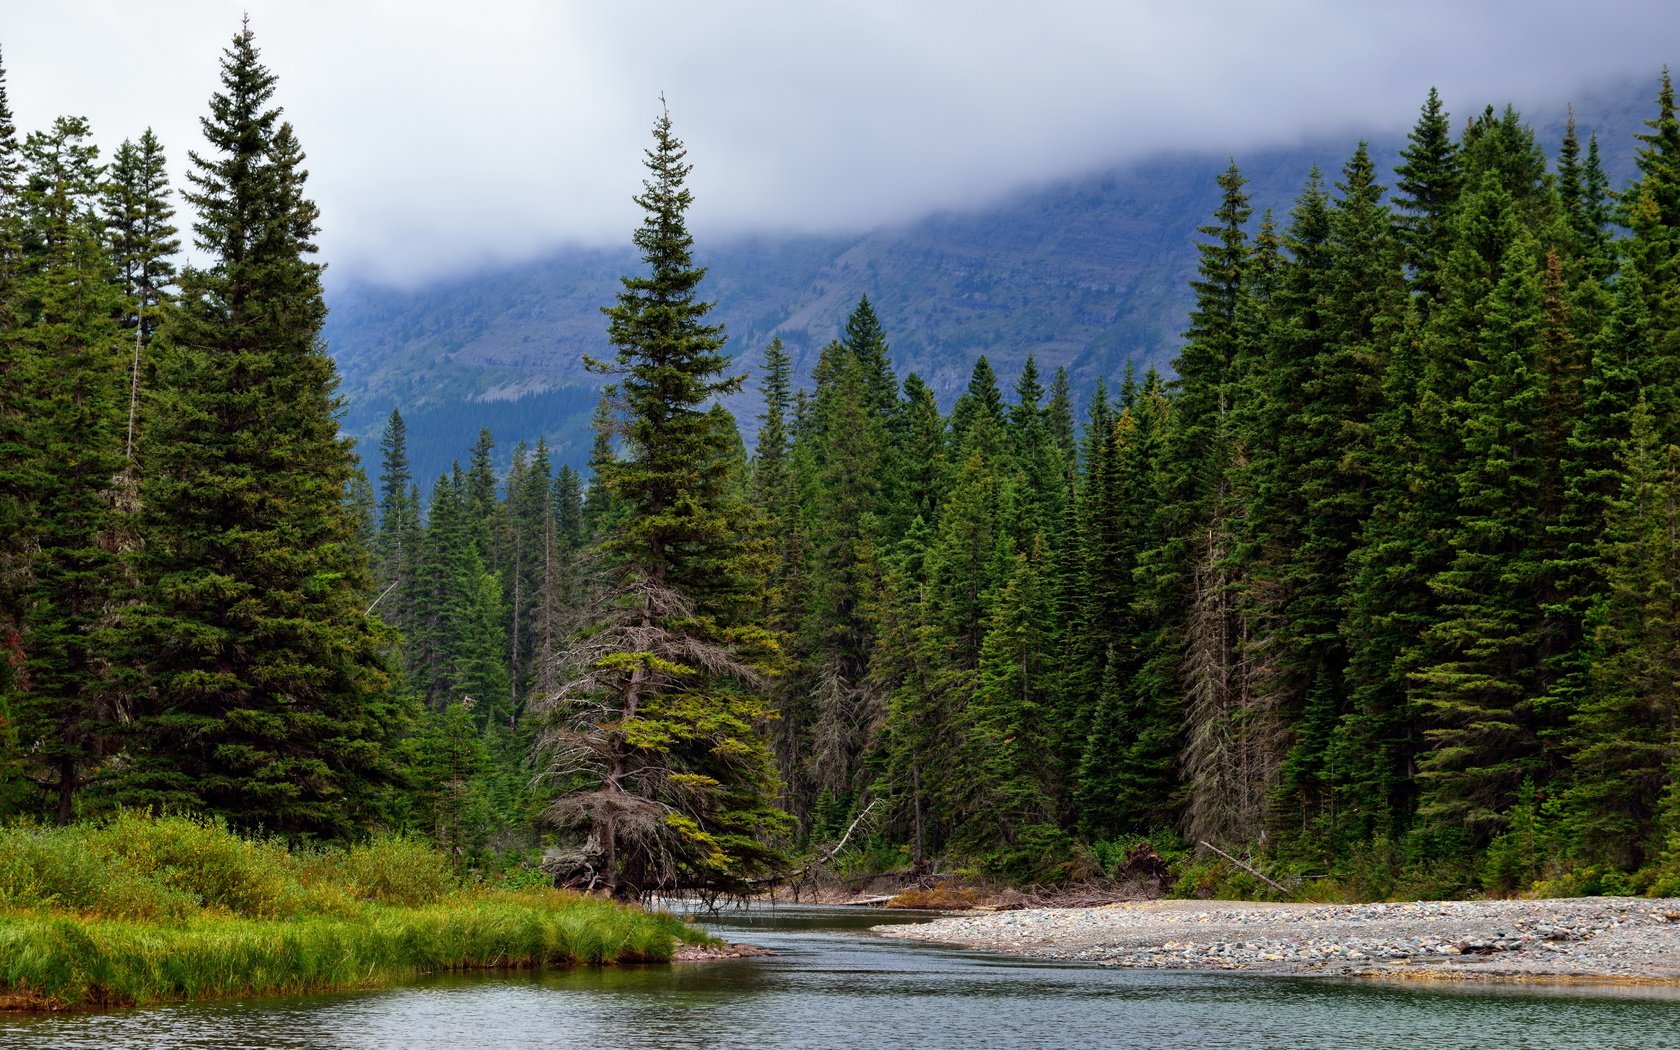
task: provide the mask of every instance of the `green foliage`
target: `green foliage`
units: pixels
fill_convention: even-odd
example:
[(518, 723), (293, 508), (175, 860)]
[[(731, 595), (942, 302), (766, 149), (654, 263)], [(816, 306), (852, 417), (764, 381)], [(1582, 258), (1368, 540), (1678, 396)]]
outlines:
[(549, 670), (555, 687), (537, 705), (536, 766), (558, 793), (546, 816), (565, 832), (581, 837), (584, 867), (618, 896), (631, 898), (677, 886), (735, 892), (783, 865), (778, 843), (790, 821), (774, 804), (776, 780), (762, 726), (773, 714), (764, 699), (762, 675), (773, 668), (779, 641), (752, 614), (763, 607), (756, 583), (764, 567), (761, 518), (749, 504), (745, 459), (732, 416), (708, 403), (741, 387), (745, 376), (726, 374), (725, 333), (706, 319), (711, 307), (697, 292), (705, 271), (695, 265), (684, 214), (692, 202), (685, 149), (664, 112), (655, 122), (642, 195), (643, 222), (633, 237), (647, 272), (624, 277), (616, 305), (605, 308), (615, 363), (585, 360), (592, 369), (615, 376), (611, 391), (622, 412), (602, 422), (625, 441), (624, 458), (598, 457), (594, 482), (610, 496), (611, 522), (595, 551), (608, 568), (595, 590), (577, 638)]
[(678, 939), (695, 940), (699, 936), (666, 916), (649, 916), (600, 901), (551, 891), (483, 894), (476, 898), (421, 908), (377, 908), (351, 919), (317, 916), (281, 921), (209, 916), (178, 924), (146, 924), (49, 914), (15, 913), (0, 920), (0, 986), (43, 1009), (83, 1006), (105, 1007), (262, 994), (295, 994), (380, 985), (425, 972), (668, 960)]
[(109, 1006), (251, 994), (296, 993), (382, 984), (420, 972), (473, 968), (506, 968), (669, 959), (675, 942), (700, 936), (665, 915), (649, 915), (593, 899), (532, 887), (515, 890), (463, 889), (443, 853), (416, 839), (387, 836), (340, 850), (289, 851), (277, 842), (240, 838), (221, 824), (123, 813), (105, 825), (44, 829), (14, 826), (0, 832), (0, 988), (44, 1008), (78, 1005)]
[(391, 905), (413, 907), (439, 902), (458, 886), (458, 876), (446, 855), (424, 838), (388, 835), (349, 846), (338, 865), (346, 882), (358, 898)]
[(1504, 821), (1504, 830), (1488, 844), (1481, 864), (1481, 880), (1484, 887), (1493, 893), (1510, 894), (1538, 880), (1553, 863), (1552, 834), (1533, 782), (1526, 779), (1519, 789)]
[(192, 202), (204, 265), (182, 272), (180, 300), (157, 335), (157, 369), (143, 441), (142, 547), (135, 564), (145, 584), (135, 649), (151, 686), (134, 719), (134, 753), (123, 769), (120, 796), (129, 801), (220, 814), (241, 827), (338, 837), (372, 823), (394, 775), (387, 746), (407, 715), (390, 693), (383, 632), (365, 613), (373, 598), (366, 554), (357, 544), (358, 522), (345, 501), (354, 466), (348, 444), (338, 433), (335, 367), (318, 339), (325, 312), (313, 241), (319, 211), (303, 196), (303, 156), (294, 133), (271, 102), (276, 78), (260, 62), (248, 27), (223, 52), (222, 83), (203, 124), (210, 148), (194, 156)]
[(990, 849), (981, 856), (980, 867), (985, 874), (1006, 879), (1016, 885), (1043, 885), (1066, 881), (1071, 863), (1074, 858), (1074, 840), (1067, 832), (1048, 822), (1018, 827), (1006, 842)]
[[(454, 900), (457, 868), (485, 883), (530, 881), (540, 816), (559, 829), (572, 880), (630, 896), (679, 885), (736, 893), (782, 868), (781, 837), (797, 823), (809, 842), (855, 835), (845, 865), (959, 863), (1019, 882), (1074, 877), (1161, 830), (1239, 850), (1318, 898), (1672, 886), (1676, 865), (1675, 600), (1680, 394), (1680, 122), (1667, 76), (1614, 212), (1597, 144), (1567, 125), (1555, 166), (1515, 109), (1483, 109), (1457, 139), (1433, 90), (1401, 156), (1392, 211), (1370, 150), (1360, 143), (1329, 188), (1315, 166), (1281, 227), (1234, 163), (1215, 180), (1174, 379), (1128, 368), (1114, 396), (1098, 382), (1081, 439), (1068, 368), (1042, 381), (1066, 334), (1035, 332), (1016, 358), (977, 354), (948, 419), (935, 395), (956, 393), (963, 371), (938, 355), (899, 387), (883, 319), (904, 317), (903, 292), (879, 275), (837, 332), (770, 343), (753, 460), (724, 401), (741, 389), (686, 226), (689, 165), (665, 113), (655, 123), (634, 244), (643, 264), (605, 310), (611, 346), (587, 484), (542, 439), (501, 452), (487, 429), (422, 505), (410, 453), (440, 440), (395, 411), (385, 418), (376, 491), (343, 441), (301, 151), (247, 27), (229, 47), (190, 180), (200, 264), (178, 275), (161, 146), (148, 131), (102, 170), (85, 122), (69, 116), (18, 143), (0, 78), (0, 807), (64, 821), (126, 802), (309, 840), (352, 840), (376, 825), (420, 834), (305, 855), (229, 838), (215, 825), (117, 818), (80, 838), (19, 831), (0, 871), (16, 899), (156, 921), (194, 914), (355, 918)], [(1240, 867), (1174, 854), (1181, 893), (1254, 893)], [(813, 353), (813, 388), (801, 391), (793, 363)], [(86, 997), (105, 979), (59, 975)], [(80, 952), (93, 934), (56, 928)]]

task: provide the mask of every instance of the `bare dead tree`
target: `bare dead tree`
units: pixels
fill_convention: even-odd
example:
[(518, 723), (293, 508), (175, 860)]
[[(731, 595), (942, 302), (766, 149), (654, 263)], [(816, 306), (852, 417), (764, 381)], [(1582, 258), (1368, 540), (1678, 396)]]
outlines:
[(1187, 731), (1181, 761), (1189, 792), (1185, 810), (1186, 837), (1229, 844), (1251, 841), (1263, 830), (1267, 802), (1278, 781), (1285, 734), (1273, 690), (1256, 688), (1263, 676), (1253, 661), (1249, 619), (1239, 615), (1228, 560), (1229, 535), (1226, 524), (1217, 513), (1204, 530), (1194, 571), (1182, 670), (1187, 699)]

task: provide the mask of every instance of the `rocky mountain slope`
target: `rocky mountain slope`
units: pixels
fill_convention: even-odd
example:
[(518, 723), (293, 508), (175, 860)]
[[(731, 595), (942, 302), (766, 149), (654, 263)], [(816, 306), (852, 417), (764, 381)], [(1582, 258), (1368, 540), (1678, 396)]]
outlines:
[[(1225, 155), (1179, 154), (1022, 190), (980, 208), (931, 214), (915, 222), (848, 236), (759, 236), (697, 243), (697, 260), (711, 269), (705, 287), (744, 367), (754, 367), (770, 338), (782, 337), (805, 377), (822, 345), (836, 336), (860, 295), (868, 295), (882, 318), (899, 370), (919, 372), (947, 405), (965, 383), (976, 356), (986, 354), (1007, 383), (1030, 351), (1046, 374), (1065, 365), (1083, 392), (1099, 378), (1118, 379), (1127, 363), (1169, 369), (1189, 305), (1197, 227), (1207, 222), (1219, 198), (1215, 178), (1230, 161)], [(350, 284), (332, 287), (326, 337), (344, 375), (348, 430), (374, 455), (379, 427), (394, 406), (408, 417), (417, 476), (428, 479), (464, 453), (480, 426), (491, 427), (505, 456), (516, 440), (545, 436), (561, 459), (580, 464), (589, 444), (586, 423), (599, 381), (582, 370), (580, 355), (609, 356), (601, 307), (613, 301), (619, 277), (637, 264), (627, 230), (624, 248), (567, 248), (537, 263), (476, 273), (409, 291)], [(1281, 222), (1314, 163), (1332, 183), (1360, 136), (1352, 133), (1239, 156), (1256, 211), (1271, 207)], [(1575, 105), (1583, 136), (1596, 129), (1615, 186), (1632, 174), (1634, 134), (1654, 111), (1654, 84), (1640, 83), (1598, 91)], [(1562, 105), (1525, 111), (1549, 151), (1563, 135)], [(1369, 136), (1374, 157), (1385, 170), (1395, 162), (1403, 135)], [(749, 392), (730, 405), (750, 432), (758, 398)]]

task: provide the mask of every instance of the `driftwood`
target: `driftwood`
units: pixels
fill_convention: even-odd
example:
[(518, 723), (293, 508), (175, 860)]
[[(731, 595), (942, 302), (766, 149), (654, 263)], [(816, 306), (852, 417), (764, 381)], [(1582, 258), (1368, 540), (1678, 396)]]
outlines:
[(825, 864), (829, 862), (843, 850), (849, 839), (858, 827), (866, 818), (881, 799), (877, 798), (871, 800), (864, 810), (860, 812), (848, 828), (838, 843), (824, 853), (815, 864)]
[(1292, 892), (1246, 863), (1218, 848), (1213, 846), (1204, 839), (1200, 844), (1251, 874), (1287, 897), (1293, 896)]
[(838, 842), (803, 867), (791, 872), (780, 873), (748, 881), (749, 886), (774, 886), (781, 883), (793, 883), (803, 879), (814, 871), (827, 865), (845, 846), (854, 832), (865, 820), (880, 800), (877, 798), (872, 800), (856, 817)]

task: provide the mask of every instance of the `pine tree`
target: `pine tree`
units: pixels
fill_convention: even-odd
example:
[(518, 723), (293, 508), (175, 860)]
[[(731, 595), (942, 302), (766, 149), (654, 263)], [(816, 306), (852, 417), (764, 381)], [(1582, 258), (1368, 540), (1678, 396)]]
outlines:
[(562, 553), (568, 557), (576, 552), (584, 543), (583, 483), (579, 473), (568, 464), (562, 464), (556, 472), (553, 496), (553, 504), (556, 530)]
[[(1295, 203), (1283, 234), (1268, 236), (1264, 222), (1256, 243), (1240, 332), (1231, 423), (1236, 444), (1230, 477), (1234, 500), (1244, 509), (1233, 535), (1230, 564), (1243, 580), (1237, 599), (1256, 696), (1268, 709), (1268, 719), (1293, 723), (1322, 668), (1326, 636), (1316, 597), (1330, 582), (1308, 557), (1312, 502), (1337, 493), (1337, 459), (1326, 460), (1323, 435), (1339, 426), (1340, 406), (1325, 396), (1336, 375), (1324, 376), (1324, 363), (1331, 353), (1331, 202), (1315, 165)], [(1274, 802), (1305, 809), (1310, 805), (1298, 785), (1284, 781)]]
[(1001, 587), (982, 647), (973, 697), (964, 713), (962, 746), (967, 770), (963, 836), (969, 848), (990, 855), (992, 867), (1008, 875), (1029, 878), (1049, 871), (1065, 844), (1056, 827), (1047, 768), (1042, 760), (1050, 736), (1051, 608), (1041, 572), (1045, 551), (1041, 542), (1030, 552), (1015, 555), (1009, 576)]
[(162, 146), (149, 127), (136, 143), (125, 141), (115, 154), (103, 192), (104, 218), (113, 261), (131, 310), (125, 325), (133, 329), (133, 352), (130, 368), (126, 454), (132, 472), (144, 348), (161, 321), (162, 312), (172, 300), (177, 271), (173, 257), (180, 247), (173, 222), (174, 208), (170, 203), (167, 171)]
[[(967, 452), (944, 500), (935, 539), (927, 559), (931, 610), (936, 622), (953, 644), (948, 658), (954, 669), (971, 673), (978, 665), (982, 642), (996, 592), (1003, 581), (997, 577), (1003, 515), (1002, 494), (995, 462), (986, 456), (981, 438)], [(990, 424), (982, 421), (976, 429), (990, 429)]]
[(481, 846), (486, 832), (496, 818), (484, 788), (491, 757), (473, 717), (472, 704), (455, 702), (442, 711), (429, 713), (415, 736), (404, 742), (406, 765), (416, 786), (413, 802), (420, 824), (439, 847), (460, 855)]
[(354, 456), (338, 431), (335, 369), (318, 338), (325, 310), (315, 253), (316, 207), (303, 196), (302, 152), (272, 99), (276, 77), (260, 63), (248, 24), (222, 55), (222, 83), (203, 125), (211, 150), (191, 154), (196, 243), (209, 262), (182, 272), (180, 303), (158, 334), (158, 376), (145, 436), (145, 549), (140, 564), (148, 589), (143, 613), (158, 707), (143, 719), (127, 786), (128, 797), (217, 813), (240, 827), (339, 835), (367, 822), (368, 804), (390, 772), (385, 742), (402, 724), (388, 700), (382, 635), (364, 612), (371, 599), (366, 554), (355, 547), (355, 523), (343, 504)]
[(786, 485), (788, 472), (788, 442), (787, 417), (791, 407), (791, 360), (778, 337), (765, 349), (765, 376), (762, 388), (765, 410), (762, 416), (754, 459), (754, 479), (759, 502), (773, 517)]
[(1484, 320), (1468, 333), (1470, 380), (1463, 411), (1463, 459), (1457, 479), (1458, 518), (1448, 536), (1447, 565), (1430, 580), (1441, 604), (1440, 618), (1424, 634), (1434, 662), (1415, 676), (1430, 748), (1420, 761), (1423, 792), (1419, 813), (1439, 826), (1481, 837), (1494, 831), (1525, 777), (1538, 773), (1535, 700), (1544, 692), (1540, 579), (1544, 523), (1539, 504), (1544, 459), (1535, 422), (1542, 393), (1537, 369), (1542, 320), (1542, 294), (1533, 238), (1519, 232), (1499, 260), (1498, 284), (1477, 306)]
[(955, 823), (956, 801), (952, 796), (962, 782), (959, 751), (950, 745), (957, 737), (957, 707), (969, 677), (950, 668), (950, 640), (937, 623), (930, 601), (928, 554), (933, 535), (919, 516), (885, 560), (880, 636), (871, 672), (877, 689), (886, 697), (886, 716), (875, 745), (880, 774), (872, 790), (889, 801), (889, 817), (908, 839), (913, 861), (921, 863), (944, 847)]
[(486, 566), (498, 565), (502, 552), (498, 548), (494, 525), (498, 504), (497, 492), (498, 480), (494, 464), (495, 443), (491, 431), (486, 428), (480, 430), (477, 440), (470, 451), (462, 492), (466, 513), (467, 528)]
[(25, 167), (22, 189), (23, 271), (16, 287), (19, 328), (4, 336), (18, 348), (20, 403), (31, 415), (22, 495), (27, 542), (19, 626), (15, 698), (9, 706), (20, 742), (31, 757), (36, 782), (50, 794), (49, 810), (61, 824), (74, 818), (76, 793), (91, 781), (114, 738), (127, 682), (115, 657), (124, 650), (116, 612), (129, 598), (122, 553), (133, 541), (132, 490), (113, 491), (113, 481), (123, 472), (120, 299), (102, 243), (96, 208), (101, 170), (85, 119), (61, 116), (48, 132), (29, 135), (22, 151)]
[(919, 517), (928, 526), (937, 522), (944, 492), (948, 484), (950, 442), (945, 420), (940, 414), (932, 391), (917, 374), (911, 373), (904, 381), (905, 404), (899, 448), (907, 451), (903, 458), (906, 465), (900, 479), (900, 514), (906, 523)]
[(1563, 799), (1578, 856), (1631, 871), (1663, 850), (1658, 825), (1663, 793), (1671, 791), (1680, 747), (1680, 619), (1680, 549), (1673, 541), (1680, 524), (1680, 447), (1658, 444), (1654, 418), (1643, 400), (1632, 409), (1631, 434), (1622, 457), (1625, 486), (1610, 507), (1602, 546), (1607, 590), (1591, 614), (1597, 659), (1591, 671), (1592, 686), (1570, 725), (1572, 781)]
[(1005, 431), (1005, 411), (995, 372), (987, 357), (981, 354), (973, 367), (967, 389), (957, 400), (950, 418), (951, 446), (958, 449), (972, 448), (970, 434), (984, 421), (985, 427), (980, 438), (988, 443), (982, 449), (988, 454), (995, 454), (1000, 450)]
[(1266, 765), (1272, 726), (1250, 713), (1256, 699), (1241, 656), (1243, 637), (1234, 602), (1237, 582), (1230, 573), (1236, 504), (1228, 485), (1235, 453), (1232, 403), (1249, 276), (1249, 241), (1244, 227), (1252, 214), (1241, 173), (1234, 163), (1218, 178), (1223, 194), (1212, 223), (1200, 230), (1211, 241), (1198, 245), (1200, 261), (1186, 343), (1175, 365), (1178, 374), (1169, 442), (1160, 470), (1162, 516), (1158, 541), (1140, 559), (1140, 575), (1150, 581), (1138, 600), (1153, 623), (1133, 686), (1153, 709), (1182, 696), (1186, 718), (1181, 761), (1189, 791), (1184, 803), (1184, 829), (1189, 838), (1239, 842), (1259, 833), (1262, 804), (1276, 776)]
[(583, 535), (591, 541), (602, 536), (609, 530), (617, 512), (612, 495), (600, 481), (610, 473), (617, 458), (614, 442), (615, 422), (613, 412), (613, 388), (609, 386), (597, 404), (591, 418), (592, 442), (587, 468), (590, 480), (583, 501)]
[(1346, 651), (1340, 630), (1354, 544), (1372, 512), (1377, 471), (1373, 426), (1382, 410), (1381, 378), (1391, 346), (1406, 318), (1406, 288), (1392, 217), (1385, 207), (1369, 154), (1362, 142), (1344, 168), (1337, 197), (1327, 214), (1324, 273), (1318, 290), (1319, 344), (1299, 392), (1295, 414), (1301, 434), (1301, 456), (1282, 483), (1299, 490), (1298, 526), (1288, 567), (1288, 627), (1279, 642), (1293, 685), (1284, 702), (1284, 717), (1295, 727), (1292, 747), (1284, 762), (1283, 779), (1296, 815), (1304, 820), (1334, 810), (1331, 737), (1346, 704)]
[(1408, 144), (1401, 152), (1402, 162), (1397, 166), (1396, 207), (1401, 211), (1400, 230), (1413, 289), (1420, 301), (1420, 309), (1426, 315), (1442, 297), (1440, 272), (1454, 238), (1450, 217), (1458, 202), (1463, 182), (1456, 145), (1452, 140), (1449, 118), (1435, 88), (1431, 88), (1417, 122), (1408, 136)]
[(0, 806), (9, 809), (30, 792), (22, 777), (15, 722), (8, 700), (14, 685), (15, 669), (22, 661), (21, 636), (23, 594), (27, 581), (28, 524), (27, 497), (32, 483), (29, 478), (35, 443), (28, 432), (34, 417), (25, 403), (24, 369), (21, 351), (14, 334), (19, 315), (18, 284), (21, 269), (20, 160), (15, 125), (9, 103), (4, 66), (0, 63)]
[(545, 439), (539, 438), (536, 449), (527, 451), (521, 442), (506, 482), (507, 498), (499, 509), (498, 547), (502, 558), (497, 570), (503, 582), (506, 607), (509, 617), (507, 645), (511, 693), (500, 700), (496, 717), (516, 722), (523, 699), (537, 678), (532, 656), (537, 646), (537, 625), (540, 607), (553, 593), (544, 583), (549, 569), (547, 552), (553, 547), (551, 507), (552, 469)]
[(813, 446), (819, 466), (806, 517), (809, 530), (807, 605), (801, 648), (817, 704), (809, 757), (817, 786), (838, 797), (850, 797), (859, 787), (860, 764), (869, 730), (879, 719), (877, 697), (867, 688), (872, 632), (869, 613), (877, 583), (881, 527), (886, 498), (882, 484), (888, 458), (887, 421), (880, 413), (879, 391), (872, 365), (837, 343), (824, 352), (814, 408)]
[(1070, 380), (1065, 367), (1059, 366), (1052, 380), (1048, 401), (1045, 408), (1047, 424), (1063, 454), (1066, 465), (1064, 473), (1071, 474), (1075, 466), (1076, 450), (1074, 435), (1074, 413)]
[(23, 165), (19, 152), (19, 145), (13, 112), (10, 107), (5, 68), (0, 59), (0, 194), (9, 199), (16, 193), (20, 184)]
[(398, 409), (393, 410), (380, 437), (381, 469), (378, 492), (378, 526), (373, 547), (375, 580), (379, 590), (377, 605), (381, 618), (405, 631), (411, 631), (416, 608), (414, 595), (416, 562), (422, 534), (421, 511), (407, 451), (407, 426)]
[(1560, 204), (1567, 227), (1568, 255), (1588, 276), (1601, 281), (1609, 275), (1612, 263), (1607, 179), (1599, 161), (1596, 134), (1590, 138), (1586, 158), (1582, 159), (1574, 112), (1571, 106), (1567, 118), (1565, 134), (1559, 148), (1556, 183)]
[(1635, 156), (1640, 176), (1620, 194), (1618, 221), (1632, 232), (1620, 246), (1627, 264), (1637, 267), (1645, 300), (1643, 307), (1649, 352), (1638, 365), (1642, 387), (1651, 404), (1661, 441), (1670, 442), (1680, 436), (1680, 125), (1671, 78), (1665, 69), (1658, 95), (1658, 116), (1646, 122), (1648, 131), (1635, 137), (1642, 143)]
[(843, 344), (860, 365), (872, 410), (886, 424), (896, 413), (898, 402), (898, 383), (891, 364), (885, 333), (867, 297), (863, 295), (846, 323)]
[(1536, 231), (1546, 229), (1555, 217), (1557, 202), (1547, 171), (1546, 157), (1533, 132), (1513, 106), (1508, 105), (1496, 116), (1492, 105), (1467, 125), (1461, 138), (1459, 159), (1465, 187), (1473, 191), (1489, 176), (1510, 196), (1525, 225)]
[(723, 330), (706, 319), (712, 305), (697, 296), (705, 270), (695, 265), (685, 215), (693, 196), (684, 184), (690, 169), (667, 112), (655, 122), (643, 193), (635, 199), (645, 214), (634, 238), (648, 273), (624, 278), (617, 303), (605, 309), (617, 361), (590, 366), (616, 375), (626, 457), (605, 465), (597, 480), (622, 510), (601, 552), (613, 562), (610, 585), (598, 596), (583, 637), (571, 651), (538, 739), (540, 766), (555, 783), (577, 785), (549, 807), (550, 820), (588, 835), (584, 852), (614, 895), (633, 896), (676, 885), (735, 890), (779, 863), (768, 837), (783, 828), (786, 817), (774, 808), (775, 778), (759, 725), (770, 713), (758, 692), (753, 648), (768, 639), (762, 629), (736, 619), (735, 586), (746, 565), (726, 507), (741, 457), (727, 445), (707, 401), (740, 388), (744, 377), (727, 375)]

